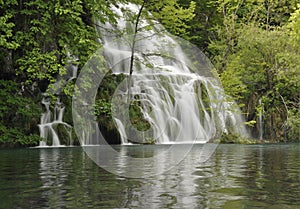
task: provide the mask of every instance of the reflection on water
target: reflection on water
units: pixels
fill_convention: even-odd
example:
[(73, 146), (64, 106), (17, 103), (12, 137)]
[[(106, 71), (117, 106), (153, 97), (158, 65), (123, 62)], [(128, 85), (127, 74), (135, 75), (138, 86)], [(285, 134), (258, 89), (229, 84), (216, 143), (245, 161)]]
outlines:
[[(299, 208), (300, 202), (300, 145), (296, 144), (289, 145), (220, 145), (212, 157), (204, 163), (199, 162), (199, 154), (203, 145), (195, 145), (191, 151), (181, 163), (163, 174), (150, 176), (144, 179), (133, 179), (121, 177), (110, 173), (96, 165), (81, 148), (35, 149), (0, 150), (0, 208), (229, 208)], [(119, 157), (115, 159), (116, 167), (120, 173), (128, 171), (128, 162), (126, 156), (139, 157), (150, 157), (169, 148), (169, 146), (119, 146), (113, 147), (119, 152)], [(154, 173), (170, 162), (172, 156), (152, 164)]]
[[(41, 189), (42, 187), (41, 195), (40, 193), (42, 199), (45, 199), (48, 204), (48, 206), (52, 207), (63, 206), (64, 198), (66, 191), (65, 189), (61, 189), (67, 182), (69, 176), (69, 172), (65, 169), (68, 165), (72, 163), (72, 159), (70, 153), (66, 153), (62, 156), (59, 149), (49, 149), (51, 150), (44, 149), (40, 149), (40, 167), (39, 172), (40, 180), (42, 184)], [(63, 160), (63, 158), (70, 159), (67, 161)]]
[(188, 156), (194, 145), (198, 148), (196, 149), (197, 156), (193, 160), (193, 164), (196, 165), (206, 161), (213, 153), (217, 146), (217, 144), (173, 144), (171, 145), (149, 145), (145, 146), (137, 145), (112, 147), (103, 145), (99, 146), (89, 146), (83, 147), (86, 154), (99, 166), (110, 172), (119, 176), (134, 178), (147, 178), (163, 174), (173, 168), (178, 166), (184, 158)]

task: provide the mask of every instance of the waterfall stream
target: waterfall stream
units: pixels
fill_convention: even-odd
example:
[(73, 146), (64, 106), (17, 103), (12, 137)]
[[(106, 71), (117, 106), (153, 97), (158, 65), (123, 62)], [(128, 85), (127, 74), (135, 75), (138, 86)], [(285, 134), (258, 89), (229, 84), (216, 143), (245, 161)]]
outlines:
[(68, 57), (70, 61), (69, 65), (66, 68), (66, 74), (58, 77), (56, 82), (50, 90), (52, 94), (57, 95), (57, 100), (54, 104), (52, 109), (51, 106), (51, 97), (45, 92), (41, 103), (45, 106), (45, 112), (41, 115), (39, 127), (40, 135), (44, 140), (40, 141), (39, 145), (40, 147), (51, 146), (49, 145), (56, 147), (61, 145), (59, 134), (59, 126), (63, 127), (67, 133), (68, 139), (63, 140), (69, 144), (67, 145), (73, 145), (72, 134), (72, 126), (63, 121), (64, 112), (65, 108), (61, 101), (60, 94), (63, 87), (67, 85), (67, 83), (71, 81), (77, 77), (77, 66), (72, 64), (71, 63), (71, 58), (69, 53)]
[(262, 140), (263, 140), (263, 133), (264, 135), (263, 130), (263, 108), (261, 99), (259, 99), (259, 104), (261, 107), (261, 109), (259, 111), (259, 139)]
[[(173, 143), (205, 143), (220, 137), (224, 133), (235, 132), (243, 136), (247, 135), (241, 112), (235, 103), (228, 99), (219, 81), (213, 74), (214, 67), (206, 56), (196, 47), (187, 41), (171, 35), (157, 21), (141, 19), (137, 34), (132, 34), (135, 30), (133, 21), (128, 20), (128, 13), (137, 14), (139, 6), (132, 4), (120, 5), (111, 9), (120, 17), (116, 24), (98, 24), (97, 30), (101, 36), (102, 48), (95, 53), (83, 68), (77, 80), (73, 100), (73, 120), (76, 133), (82, 145), (90, 145), (106, 143), (99, 129), (97, 122), (92, 114), (97, 90), (102, 79), (109, 70), (116, 75), (125, 75), (125, 79), (119, 84), (112, 97), (112, 118), (120, 135), (122, 144), (135, 143), (154, 143), (158, 144)], [(45, 140), (41, 142), (39, 146), (46, 146), (52, 139), (52, 145), (58, 147), (61, 143), (57, 131), (57, 125), (63, 125), (67, 130), (72, 127), (63, 121), (64, 108), (59, 99), (51, 112), (50, 107), (50, 101), (44, 97), (43, 102), (47, 111), (41, 116), (40, 133)], [(58, 95), (64, 85), (76, 77), (78, 67), (70, 65), (67, 73), (69, 77), (61, 77), (54, 85), (53, 92)], [(137, 104), (143, 121), (149, 125), (148, 130), (138, 128), (136, 124), (131, 124), (130, 109), (133, 104)], [(132, 74), (129, 72), (132, 65)]]
[[(112, 103), (115, 109), (114, 114), (114, 121), (121, 135), (122, 143), (134, 142), (139, 143), (186, 143), (193, 142), (204, 143), (219, 137), (225, 132), (234, 131), (243, 136), (248, 135), (239, 109), (233, 102), (229, 102), (219, 82), (213, 75), (213, 66), (206, 56), (192, 44), (168, 34), (162, 26), (154, 21), (141, 20), (138, 32), (134, 37), (134, 24), (127, 21), (124, 11), (138, 13), (139, 6), (132, 4), (111, 8), (120, 16), (117, 25), (113, 26), (108, 23), (98, 29), (102, 35), (102, 39), (104, 47), (104, 55), (109, 67), (114, 74), (126, 74), (127, 78), (118, 87), (113, 97)], [(131, 122), (129, 110), (128, 97), (131, 103), (138, 102), (143, 117), (151, 125), (148, 130), (139, 131)], [(132, 45), (134, 45), (134, 63), (132, 75), (129, 74)], [(129, 78), (131, 80), (130, 91), (128, 89)]]

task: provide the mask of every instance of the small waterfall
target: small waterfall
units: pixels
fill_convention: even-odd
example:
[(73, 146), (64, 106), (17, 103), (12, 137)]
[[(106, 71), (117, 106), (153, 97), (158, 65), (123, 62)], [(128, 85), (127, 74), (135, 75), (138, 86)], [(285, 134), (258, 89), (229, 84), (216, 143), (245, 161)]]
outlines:
[[(153, 21), (142, 20), (135, 42), (135, 59), (133, 73), (131, 77), (130, 96), (130, 102), (138, 102), (144, 119), (150, 124), (151, 128), (146, 131), (140, 131), (131, 124), (129, 113), (128, 94), (128, 78), (123, 81), (115, 92), (112, 102), (115, 106), (114, 120), (122, 138), (122, 143), (133, 142), (142, 143), (145, 139), (156, 143), (187, 143), (192, 142), (205, 143), (213, 139), (220, 137), (222, 133), (227, 132), (232, 129), (243, 136), (248, 135), (239, 110), (234, 103), (228, 101), (224, 92), (219, 82), (212, 74), (213, 67), (207, 57), (194, 46), (181, 39), (174, 37), (167, 33), (161, 25)], [(103, 37), (104, 53), (107, 63), (114, 74), (129, 74), (132, 41), (133, 36), (127, 31), (133, 31), (133, 24), (125, 20), (123, 12), (124, 8), (132, 12), (138, 12), (138, 5), (128, 4), (111, 9), (120, 16), (116, 27), (109, 24), (104, 25), (109, 30), (103, 30), (103, 26), (99, 30)], [(122, 33), (122, 38), (118, 36)]]
[(123, 144), (127, 144), (128, 142), (126, 132), (123, 124), (119, 119), (115, 118), (114, 120), (115, 120), (116, 125), (121, 137), (121, 143)]
[(63, 105), (60, 101), (60, 100), (59, 96), (56, 101), (54, 107), (53, 112), (51, 112), (50, 107), (50, 101), (49, 97), (44, 97), (41, 103), (45, 105), (46, 112), (42, 114), (40, 124), (39, 123), (40, 136), (45, 140), (40, 142), (39, 146), (47, 146), (47, 144), (50, 144), (50, 140), (52, 140), (52, 146), (61, 146), (61, 143), (58, 134), (57, 129), (58, 125), (63, 125), (68, 133), (69, 138), (68, 140), (70, 145), (72, 145), (72, 139), (71, 135), (72, 127), (68, 124), (62, 121), (63, 119), (63, 115), (65, 107)]
[(67, 73), (61, 76), (58, 76), (57, 81), (50, 90), (52, 94), (57, 95), (57, 100), (54, 105), (54, 108), (50, 109), (51, 103), (51, 97), (45, 92), (41, 103), (45, 106), (45, 112), (41, 115), (39, 127), (40, 135), (44, 140), (40, 141), (39, 146), (43, 147), (48, 145), (55, 146), (61, 146), (61, 140), (59, 139), (58, 126), (63, 126), (68, 136), (68, 139), (64, 139), (65, 142), (68, 142), (68, 146), (73, 144), (72, 135), (72, 126), (64, 122), (63, 121), (64, 112), (65, 108), (61, 101), (60, 94), (64, 86), (66, 86), (69, 82), (77, 77), (77, 66), (71, 64), (71, 58), (69, 53), (68, 57), (70, 61), (68, 66), (66, 67)]
[(259, 99), (259, 105), (261, 108), (259, 111), (259, 139), (262, 140), (263, 138), (263, 108), (261, 99)]

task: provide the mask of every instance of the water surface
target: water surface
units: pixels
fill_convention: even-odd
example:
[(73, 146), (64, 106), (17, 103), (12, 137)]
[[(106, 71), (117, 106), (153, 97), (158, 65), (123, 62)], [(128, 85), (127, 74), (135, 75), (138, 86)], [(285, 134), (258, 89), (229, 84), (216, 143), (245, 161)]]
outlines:
[[(300, 144), (268, 145), (219, 145), (210, 159), (204, 163), (196, 163), (203, 145), (194, 146), (186, 158), (177, 166), (165, 173), (144, 179), (133, 179), (118, 176), (110, 173), (96, 165), (80, 147), (62, 148), (27, 149), (0, 150), (0, 208), (146, 208), (226, 208), (230, 209), (237, 208), (300, 208)], [(150, 156), (158, 150), (168, 149), (167, 145), (147, 145), (145, 146), (116, 146), (115, 149), (137, 157), (145, 157)], [(164, 163), (168, 164), (168, 159), (162, 159)], [(120, 164), (120, 169), (126, 164)]]

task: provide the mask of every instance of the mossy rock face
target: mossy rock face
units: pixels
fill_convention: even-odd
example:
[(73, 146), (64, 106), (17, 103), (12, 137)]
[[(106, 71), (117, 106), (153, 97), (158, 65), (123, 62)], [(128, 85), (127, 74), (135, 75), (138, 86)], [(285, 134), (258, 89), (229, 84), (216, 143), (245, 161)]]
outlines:
[(139, 131), (146, 131), (151, 128), (151, 126), (149, 122), (145, 119), (141, 110), (142, 108), (142, 104), (141, 104), (139, 95), (136, 95), (135, 98), (135, 100), (131, 102), (129, 109), (129, 113), (131, 124)]
[(235, 143), (239, 140), (239, 136), (237, 134), (231, 133), (226, 133), (222, 134), (222, 135), (219, 142), (222, 143), (231, 144)]
[(58, 124), (55, 129), (56, 129), (57, 134), (59, 138), (61, 144), (68, 145), (74, 144), (73, 143), (72, 136), (73, 136), (72, 132), (72, 128), (65, 126), (67, 125), (62, 124)]
[(238, 134), (233, 132), (228, 132), (230, 133), (223, 133), (220, 139), (216, 141), (220, 142), (218, 143), (229, 144), (253, 144), (257, 143), (257, 141), (252, 139), (247, 139), (242, 137)]
[(75, 132), (74, 128), (73, 127), (71, 134), (72, 145), (74, 145), (79, 146), (80, 144), (79, 140)]

